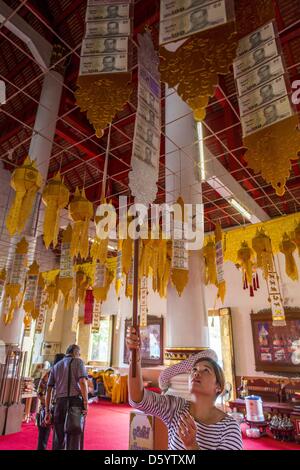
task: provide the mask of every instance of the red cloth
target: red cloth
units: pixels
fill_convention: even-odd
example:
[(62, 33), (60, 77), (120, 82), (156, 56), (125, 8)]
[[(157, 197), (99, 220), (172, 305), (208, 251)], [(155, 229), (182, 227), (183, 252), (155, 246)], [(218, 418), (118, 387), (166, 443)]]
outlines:
[(91, 290), (87, 290), (86, 293), (85, 301), (84, 318), (84, 323), (87, 324), (92, 324), (93, 320), (93, 310), (94, 300), (93, 291)]

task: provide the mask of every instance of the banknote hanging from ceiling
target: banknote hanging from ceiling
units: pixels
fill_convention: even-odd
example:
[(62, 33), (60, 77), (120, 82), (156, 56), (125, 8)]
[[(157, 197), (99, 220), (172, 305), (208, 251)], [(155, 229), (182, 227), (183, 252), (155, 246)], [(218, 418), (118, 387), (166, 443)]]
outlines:
[[(291, 92), (291, 87), (281, 47), (276, 23), (271, 19), (250, 32), (239, 40), (236, 58), (233, 65), (234, 76), (236, 83), (244, 144), (247, 149), (245, 157), (249, 167), (257, 173), (261, 173), (262, 177), (273, 186), (278, 196), (285, 194), (287, 180), (290, 174), (291, 160), (298, 158), (297, 154), (300, 149), (300, 134), (297, 129), (299, 120), (290, 98)], [(276, 12), (271, 10), (273, 18)]]
[(87, 117), (95, 129), (97, 137), (102, 137), (106, 126), (111, 123), (116, 113), (123, 109), (124, 104), (129, 100), (132, 91), (130, 66), (133, 4), (131, 0), (88, 0), (85, 21), (85, 35), (82, 43), (79, 74), (76, 95), (77, 102), (82, 112), (87, 112)]
[(140, 204), (149, 205), (156, 199), (159, 170), (160, 146), (161, 120), (161, 90), (159, 68), (159, 58), (157, 53), (154, 48), (150, 31), (138, 35), (138, 103), (136, 117), (131, 164), (132, 170), (129, 174), (129, 184), (132, 194), (135, 198), (135, 203)]
[(234, 0), (221, 0), (217, 1), (201, 0), (160, 0), (160, 34), (161, 78), (169, 87), (176, 88), (179, 96), (193, 109), (195, 120), (201, 121), (205, 118), (207, 105), (210, 97), (214, 96), (215, 89), (218, 84), (218, 74), (228, 74), (236, 53), (237, 43), (238, 38), (236, 33)]

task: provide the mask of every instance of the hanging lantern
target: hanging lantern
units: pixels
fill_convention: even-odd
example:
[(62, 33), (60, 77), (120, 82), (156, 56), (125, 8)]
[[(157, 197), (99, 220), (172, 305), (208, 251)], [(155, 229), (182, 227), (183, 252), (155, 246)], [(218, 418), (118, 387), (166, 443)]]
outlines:
[(159, 249), (159, 240), (153, 240), (152, 243), (152, 254), (150, 264), (150, 266), (152, 270), (152, 287), (154, 292), (157, 292), (159, 287), (158, 274), (158, 269)]
[(33, 316), (34, 319), (36, 319), (36, 323), (35, 332), (38, 333), (42, 333), (45, 322), (47, 310), (47, 304), (46, 302), (47, 298), (47, 294), (45, 290), (45, 286), (46, 286), (44, 279), (41, 273), (40, 273), (38, 281), (37, 293), (36, 295), (35, 310)]
[(9, 311), (4, 317), (4, 322), (7, 326), (13, 319), (13, 314), (15, 309), (18, 308), (21, 299), (22, 293), (24, 286), (26, 275), (27, 258), (28, 244), (25, 238), (22, 238), (20, 242), (16, 246), (16, 248), (9, 281), (5, 287), (5, 298), (10, 298), (10, 304)]
[(49, 309), (53, 308), (56, 303), (57, 303), (58, 299), (58, 284), (59, 274), (57, 274), (54, 279), (51, 279), (46, 285), (45, 292), (46, 290), (47, 297), (46, 301), (48, 308)]
[(243, 274), (244, 288), (245, 289), (250, 288), (250, 295), (253, 296), (253, 288), (252, 284), (253, 272), (253, 264), (252, 260), (253, 252), (252, 250), (244, 240), (237, 254), (237, 257), (242, 269)]
[(76, 274), (76, 301), (80, 304), (84, 304), (85, 299), (86, 291), (90, 285), (90, 278), (80, 269)]
[(33, 317), (35, 310), (35, 304), (38, 285), (39, 273), (39, 265), (34, 261), (28, 270), (27, 277), (23, 306), (25, 313), (25, 318), (24, 323), (31, 324), (31, 319)]
[(55, 177), (48, 182), (44, 189), (42, 196), (42, 200), (46, 207), (45, 213), (44, 224), (44, 242), (47, 249), (48, 249), (52, 241), (54, 249), (57, 246), (59, 229), (60, 211), (68, 204), (69, 198), (69, 189), (64, 185), (59, 172)]
[(4, 287), (6, 279), (6, 271), (4, 267), (0, 273), (0, 300), (1, 302), (3, 291), (4, 291)]
[(74, 199), (70, 202), (69, 207), (69, 215), (71, 219), (74, 223), (71, 244), (71, 256), (74, 257), (79, 255), (84, 259), (88, 257), (89, 251), (89, 235), (88, 237), (90, 219), (92, 218), (93, 214), (93, 204), (87, 200), (84, 189), (80, 192), (78, 187), (75, 192)]
[(15, 198), (6, 218), (6, 226), (10, 236), (22, 232), (33, 208), (36, 193), (40, 188), (42, 184), (42, 177), (37, 169), (34, 161), (31, 161), (28, 156), (21, 167), (15, 169), (12, 175), (11, 182), (11, 186), (15, 191)]
[(127, 237), (127, 238), (123, 240), (122, 247), (122, 274), (127, 275), (131, 269), (133, 252), (133, 241), (131, 238)]
[(69, 296), (73, 286), (73, 277), (74, 279), (73, 270), (73, 259), (71, 255), (72, 226), (69, 224), (65, 231), (63, 232), (61, 248), (60, 265), (60, 270), (58, 284), (59, 288), (63, 295), (65, 300), (65, 306), (69, 305), (68, 304)]
[(108, 239), (102, 240), (97, 237), (96, 237), (93, 242), (91, 247), (90, 254), (94, 262), (98, 262), (98, 261), (103, 264), (106, 260), (108, 251)]
[(287, 233), (284, 233), (282, 241), (280, 245), (280, 251), (284, 254), (285, 258), (286, 268), (286, 273), (293, 281), (297, 281), (299, 279), (298, 275), (298, 271), (297, 267), (293, 254), (297, 247), (295, 243), (291, 240)]
[(164, 271), (163, 276), (161, 280), (159, 290), (159, 294), (161, 298), (166, 298), (167, 296), (167, 288), (170, 280), (171, 268), (172, 248), (172, 243), (171, 241), (167, 241), (167, 252)]
[(263, 269), (264, 278), (267, 279), (268, 273), (269, 271), (273, 271), (273, 256), (271, 239), (265, 234), (264, 229), (258, 229), (256, 235), (252, 241), (252, 247), (256, 254), (256, 262), (257, 268)]

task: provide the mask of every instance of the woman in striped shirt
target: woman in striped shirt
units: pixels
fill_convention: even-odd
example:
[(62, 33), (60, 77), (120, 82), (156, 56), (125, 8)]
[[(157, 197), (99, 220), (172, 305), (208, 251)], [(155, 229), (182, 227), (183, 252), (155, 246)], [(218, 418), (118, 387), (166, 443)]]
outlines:
[(176, 374), (170, 373), (170, 369), (166, 370), (160, 383), (166, 383), (166, 379), (173, 375), (190, 371), (190, 392), (195, 400), (191, 402), (171, 395), (160, 395), (144, 389), (142, 377), (139, 336), (134, 328), (128, 328), (126, 341), (128, 349), (137, 351), (137, 358), (136, 377), (132, 378), (131, 369), (132, 365), (130, 360), (129, 383), (130, 405), (148, 414), (160, 417), (168, 428), (168, 449), (173, 450), (242, 450), (242, 441), (240, 427), (236, 421), (215, 406), (216, 399), (224, 390), (224, 373), (217, 363), (217, 356), (212, 350), (203, 351), (193, 356), (187, 361), (178, 365)]

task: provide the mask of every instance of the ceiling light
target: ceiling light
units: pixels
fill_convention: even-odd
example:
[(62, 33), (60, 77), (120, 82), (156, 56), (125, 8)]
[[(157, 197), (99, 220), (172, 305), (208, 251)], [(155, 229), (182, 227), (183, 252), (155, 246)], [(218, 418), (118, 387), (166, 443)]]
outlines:
[(202, 122), (197, 122), (197, 132), (198, 138), (199, 158), (199, 165), (201, 181), (203, 182), (206, 180), (205, 165), (205, 153), (204, 149), (203, 132), (203, 126)]
[(227, 201), (244, 217), (244, 218), (250, 221), (252, 221), (252, 214), (248, 211), (237, 201), (233, 198), (232, 198)]
[(220, 194), (223, 198), (229, 200), (227, 199), (232, 198), (233, 194), (232, 193), (218, 178), (214, 176), (214, 177), (208, 179), (207, 182), (212, 188)]

